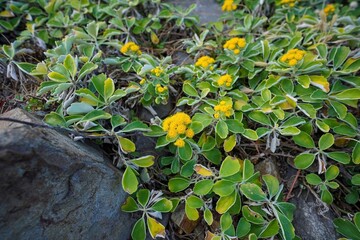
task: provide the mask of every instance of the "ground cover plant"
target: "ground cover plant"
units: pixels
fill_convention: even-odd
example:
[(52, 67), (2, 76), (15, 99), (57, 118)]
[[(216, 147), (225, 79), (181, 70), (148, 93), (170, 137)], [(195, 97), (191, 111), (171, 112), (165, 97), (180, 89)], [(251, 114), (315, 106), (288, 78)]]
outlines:
[[(123, 171), (122, 186), (129, 196), (121, 209), (139, 217), (132, 230), (132, 239), (164, 237), (169, 232), (159, 221), (163, 215), (183, 206), (188, 219), (194, 221), (202, 218), (207, 230), (205, 239), (298, 239), (292, 223), (295, 205), (288, 202), (292, 189), (270, 174), (261, 175), (253, 165), (265, 158), (275, 157), (284, 165), (289, 164), (298, 170), (295, 180), (338, 214), (334, 224), (339, 234), (350, 239), (360, 239), (359, 195), (360, 191), (360, 157), (358, 101), (360, 97), (360, 11), (356, 3), (309, 0), (249, 1), (232, 0), (218, 1), (224, 15), (203, 26), (192, 14), (195, 4), (185, 9), (160, 0), (78, 0), (0, 1), (1, 67), (4, 78), (3, 86), (17, 89), (19, 93), (11, 96), (3, 87), (2, 109), (22, 101), (26, 101), (26, 109), (45, 113), (44, 120), (49, 125), (69, 129), (75, 136), (75, 140), (89, 138), (101, 146), (113, 160), (114, 165)], [(154, 143), (153, 149), (138, 151), (137, 141), (143, 138)], [(187, 53), (185, 61), (172, 61), (178, 52)]]

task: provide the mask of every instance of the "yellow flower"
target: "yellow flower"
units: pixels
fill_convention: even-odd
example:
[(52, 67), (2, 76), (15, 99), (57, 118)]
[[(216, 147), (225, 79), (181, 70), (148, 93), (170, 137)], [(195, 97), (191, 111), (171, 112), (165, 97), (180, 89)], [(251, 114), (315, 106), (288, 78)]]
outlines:
[(280, 4), (283, 5), (287, 5), (291, 7), (294, 7), (296, 2), (298, 1), (295, 0), (281, 0)]
[(181, 139), (177, 139), (174, 144), (176, 146), (180, 148), (184, 147), (185, 145), (185, 141), (184, 140), (180, 138)]
[(140, 79), (142, 80), (138, 83), (141, 85), (145, 84), (146, 80), (147, 79), (142, 78), (144, 79)]
[(167, 89), (167, 87), (165, 86), (163, 87), (159, 84), (157, 84), (156, 87), (156, 91), (160, 93), (162, 93), (166, 91)]
[(326, 6), (323, 11), (324, 11), (325, 15), (327, 16), (335, 12), (335, 8), (334, 4), (330, 4), (326, 5)]
[(142, 53), (139, 46), (134, 43), (135, 42), (129, 42), (125, 44), (121, 47), (120, 52), (123, 54), (129, 54), (129, 52), (134, 53), (140, 55)]
[(222, 6), (222, 11), (232, 11), (237, 9), (237, 5), (235, 3), (234, 5), (234, 0), (225, 0)]
[(193, 138), (194, 134), (195, 134), (193, 130), (189, 128), (188, 130), (187, 128), (185, 135), (187, 136), (185, 137), (192, 138)]
[(150, 72), (158, 77), (164, 72), (164, 70), (158, 66), (152, 69), (151, 70)]
[(208, 56), (204, 56), (200, 58), (199, 58), (195, 64), (195, 66), (200, 66), (204, 68), (206, 68), (210, 65), (214, 63), (215, 61), (214, 59)]
[(227, 86), (227, 87), (231, 86), (232, 81), (233, 81), (232, 77), (228, 74), (224, 74), (226, 75), (222, 75), (217, 81), (217, 82), (219, 86)]
[(234, 38), (229, 39), (223, 46), (224, 49), (232, 50), (234, 53), (235, 54), (239, 54), (241, 49), (245, 47), (246, 45), (246, 40), (243, 38), (234, 37)]
[(280, 57), (280, 62), (282, 62), (287, 64), (290, 66), (294, 66), (300, 61), (303, 59), (306, 52), (302, 50), (296, 49), (291, 49), (286, 52), (288, 53), (286, 53)]
[(191, 122), (191, 120), (190, 116), (183, 112), (179, 112), (169, 117), (168, 117), (164, 120), (162, 124), (163, 130), (167, 132), (167, 136), (170, 138), (176, 138), (178, 135), (183, 134), (188, 135), (190, 136), (193, 131), (192, 129), (188, 128), (188, 126)]
[(214, 106), (214, 112), (215, 110), (214, 118), (218, 119), (219, 118), (223, 115), (227, 116), (225, 117), (231, 117), (229, 116), (233, 115), (233, 111), (232, 102), (227, 102), (222, 100), (219, 104)]

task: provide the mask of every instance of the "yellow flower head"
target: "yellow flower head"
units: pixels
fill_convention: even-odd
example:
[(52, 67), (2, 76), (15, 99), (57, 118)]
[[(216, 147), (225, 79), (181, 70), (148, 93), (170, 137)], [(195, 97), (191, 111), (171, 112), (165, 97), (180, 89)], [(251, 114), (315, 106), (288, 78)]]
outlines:
[(231, 86), (231, 85), (233, 81), (232, 77), (228, 74), (224, 74), (226, 75), (222, 75), (217, 81), (218, 85), (221, 86), (225, 86), (227, 87)]
[(185, 141), (182, 139), (180, 138), (176, 140), (174, 144), (176, 146), (180, 148), (184, 147), (185, 145)]
[(303, 59), (306, 52), (302, 50), (296, 49), (292, 49), (280, 57), (280, 62), (282, 62), (287, 64), (290, 66), (294, 66), (300, 61)]
[(156, 76), (158, 77), (165, 71), (163, 69), (158, 66), (152, 69), (151, 70), (150, 72)]
[(125, 54), (134, 53), (138, 55), (141, 55), (142, 51), (141, 53), (140, 47), (133, 42), (129, 42), (125, 44), (121, 47), (120, 52), (125, 55)]
[(234, 5), (234, 0), (225, 0), (222, 6), (222, 11), (232, 11), (237, 9), (237, 5), (235, 3)]
[(233, 115), (233, 106), (232, 102), (227, 102), (223, 100), (218, 103), (220, 104), (214, 106), (215, 114), (214, 113), (214, 118), (218, 119), (220, 116), (231, 117), (229, 116)]
[(334, 4), (330, 4), (326, 5), (326, 6), (323, 11), (324, 11), (325, 15), (327, 16), (335, 12), (335, 8)]
[(235, 55), (236, 54), (239, 54), (241, 49), (245, 47), (246, 45), (246, 40), (243, 38), (234, 37), (227, 41), (223, 46), (224, 49), (228, 49), (233, 51)]
[(191, 138), (195, 135), (192, 129), (188, 128), (188, 126), (191, 122), (191, 120), (190, 116), (183, 112), (179, 112), (169, 117), (168, 117), (164, 120), (162, 124), (163, 130), (167, 132), (167, 136), (170, 138), (175, 138), (179, 135), (185, 134), (187, 138), (188, 137)]
[(144, 85), (146, 81), (147, 80), (143, 78), (144, 79), (140, 79), (142, 80), (138, 83), (141, 85)]
[(208, 56), (204, 56), (200, 58), (199, 58), (195, 64), (195, 66), (198, 66), (196, 67), (200, 66), (204, 68), (206, 68), (210, 65), (214, 63), (215, 61), (214, 59)]
[(167, 86), (162, 87), (160, 84), (157, 84), (156, 86), (156, 90), (158, 93), (162, 93), (166, 91), (167, 90)]

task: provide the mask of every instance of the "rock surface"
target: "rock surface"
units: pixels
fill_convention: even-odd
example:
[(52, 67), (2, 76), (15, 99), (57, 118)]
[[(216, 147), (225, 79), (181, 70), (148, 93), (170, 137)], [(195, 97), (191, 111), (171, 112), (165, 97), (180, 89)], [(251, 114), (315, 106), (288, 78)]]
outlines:
[[(290, 202), (296, 205), (296, 208), (294, 216), (293, 224), (295, 228), (295, 233), (303, 240), (337, 240), (337, 235), (334, 226), (332, 222), (334, 217), (331, 211), (332, 210), (326, 211), (321, 203), (317, 203), (311, 193), (307, 196), (306, 192), (304, 192), (298, 197), (292, 198)], [(298, 196), (298, 193), (294, 193), (294, 195)]]
[[(27, 125), (0, 121), (0, 190), (1, 194), (0, 203), (0, 239), (122, 239), (128, 239), (131, 233), (132, 225), (136, 219), (132, 219), (129, 214), (121, 212), (120, 207), (126, 197), (126, 193), (121, 188), (121, 176), (119, 170), (113, 167), (108, 159), (99, 151), (84, 144), (76, 142), (54, 130), (41, 128), (33, 128)], [(25, 111), (19, 109), (15, 109), (2, 115), (20, 120), (41, 123)]]

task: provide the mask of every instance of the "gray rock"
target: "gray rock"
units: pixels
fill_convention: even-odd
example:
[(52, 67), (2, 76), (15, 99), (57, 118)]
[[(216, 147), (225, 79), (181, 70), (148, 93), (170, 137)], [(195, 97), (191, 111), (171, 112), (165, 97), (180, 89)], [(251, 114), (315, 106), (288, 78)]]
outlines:
[[(0, 121), (0, 190), (1, 194), (0, 203), (0, 239), (128, 239), (131, 232), (132, 226), (136, 219), (132, 219), (129, 214), (121, 212), (120, 207), (127, 195), (121, 188), (121, 174), (102, 153), (80, 142), (76, 142), (54, 130), (41, 128), (34, 128), (27, 125)], [(23, 110), (16, 109), (1, 115), (7, 117), (38, 123), (42, 123)]]
[(281, 181), (281, 179), (278, 167), (276, 163), (276, 159), (270, 157), (262, 161), (255, 165), (255, 169), (261, 173), (261, 175), (269, 174), (277, 178), (278, 178), (279, 181)]
[[(324, 208), (322, 203), (317, 203), (315, 199), (311, 194), (307, 195), (304, 191), (299, 197), (294, 197), (289, 201), (296, 205), (296, 208), (294, 216), (293, 224), (295, 228), (296, 235), (302, 238), (302, 240), (337, 240), (337, 235), (333, 223), (334, 216), (330, 209), (324, 209)], [(294, 193), (294, 195), (298, 196), (298, 193)]]

